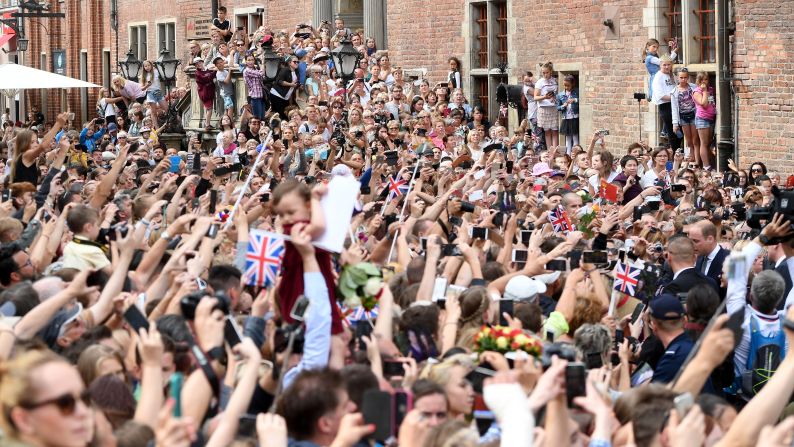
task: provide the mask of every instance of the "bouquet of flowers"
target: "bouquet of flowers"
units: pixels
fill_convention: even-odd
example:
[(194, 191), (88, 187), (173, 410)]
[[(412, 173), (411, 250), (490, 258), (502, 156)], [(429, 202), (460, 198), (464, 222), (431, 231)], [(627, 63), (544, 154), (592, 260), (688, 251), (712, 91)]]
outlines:
[(360, 306), (369, 312), (373, 309), (379, 300), (383, 287), (383, 279), (381, 271), (373, 263), (362, 262), (354, 265), (349, 264), (344, 266), (338, 280), (337, 291), (347, 309), (353, 309)]
[(532, 356), (538, 358), (542, 355), (543, 347), (541, 340), (535, 336), (526, 334), (522, 330), (501, 326), (483, 326), (475, 338), (475, 350), (480, 353), (487, 351), (492, 351), (504, 354), (513, 351), (523, 351)]

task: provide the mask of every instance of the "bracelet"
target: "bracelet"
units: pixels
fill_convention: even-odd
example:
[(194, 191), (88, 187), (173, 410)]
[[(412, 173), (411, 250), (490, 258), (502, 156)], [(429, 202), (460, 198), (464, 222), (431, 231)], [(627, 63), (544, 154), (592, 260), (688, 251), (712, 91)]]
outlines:
[(142, 219), (138, 222), (148, 227), (151, 225), (151, 222), (145, 219)]

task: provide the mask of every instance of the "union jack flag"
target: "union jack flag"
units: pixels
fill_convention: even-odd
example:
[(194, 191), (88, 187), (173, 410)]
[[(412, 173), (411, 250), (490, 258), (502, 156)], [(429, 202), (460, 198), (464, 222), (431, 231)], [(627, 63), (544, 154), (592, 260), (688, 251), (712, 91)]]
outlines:
[(398, 181), (391, 177), (389, 177), (389, 182), (387, 187), (389, 192), (389, 200), (399, 197), (407, 193), (409, 189), (409, 185), (407, 181), (401, 178)]
[(567, 232), (572, 230), (573, 228), (567, 213), (562, 206), (558, 206), (557, 208), (549, 212), (549, 222), (553, 225), (553, 229), (555, 233), (561, 233)]
[(379, 309), (377, 303), (374, 308), (369, 311), (365, 310), (363, 306), (359, 306), (355, 308), (347, 308), (344, 304), (340, 303), (339, 304), (340, 311), (344, 321), (346, 322), (347, 326), (366, 320), (373, 321), (377, 318)]
[(633, 267), (629, 264), (625, 264), (620, 262), (617, 262), (614, 272), (614, 281), (613, 286), (614, 290), (627, 294), (631, 296), (635, 296), (639, 283), (639, 278), (641, 273), (641, 269), (637, 267)]
[(285, 249), (283, 236), (273, 233), (257, 230), (251, 230), (249, 233), (249, 240), (246, 253), (246, 268), (244, 274), (247, 284), (262, 287), (270, 287), (274, 285), (279, 272)]

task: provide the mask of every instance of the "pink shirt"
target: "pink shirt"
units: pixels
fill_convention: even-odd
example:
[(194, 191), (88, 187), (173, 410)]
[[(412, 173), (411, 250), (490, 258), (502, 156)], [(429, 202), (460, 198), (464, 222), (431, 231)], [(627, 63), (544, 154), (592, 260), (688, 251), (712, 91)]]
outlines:
[[(715, 91), (713, 87), (709, 85), (707, 94), (708, 96), (708, 102), (706, 106), (702, 106), (695, 100), (696, 108), (696, 117), (701, 119), (710, 120), (714, 120), (716, 117), (716, 102)], [(692, 93), (698, 93), (702, 94), (704, 93), (700, 86), (696, 87)]]
[(124, 87), (120, 91), (121, 96), (131, 99), (136, 99), (145, 96), (145, 93), (142, 89), (140, 84), (134, 81), (126, 80)]

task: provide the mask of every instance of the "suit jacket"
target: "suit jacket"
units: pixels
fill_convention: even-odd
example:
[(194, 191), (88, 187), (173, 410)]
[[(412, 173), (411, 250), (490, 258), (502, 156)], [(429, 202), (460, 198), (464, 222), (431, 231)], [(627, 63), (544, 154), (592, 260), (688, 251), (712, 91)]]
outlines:
[[(721, 247), (712, 261), (707, 272), (704, 274), (715, 281), (718, 287), (721, 282), (723, 266), (725, 259), (730, 255), (730, 251)], [(698, 256), (695, 267), (698, 272), (702, 272), (703, 264), (705, 261), (705, 256)], [(724, 297), (724, 290), (721, 291), (721, 297)]]
[[(282, 67), (278, 73), (275, 81), (273, 87), (281, 96), (285, 98), (291, 87), (286, 86), (282, 85), (282, 82), (292, 83), (292, 71), (290, 67)], [(286, 117), (280, 117), (283, 119)], [(288, 101), (290, 98), (287, 98)]]
[(777, 267), (773, 269), (782, 276), (785, 282), (786, 287), (784, 295), (783, 294), (784, 299), (782, 299), (778, 305), (778, 310), (783, 310), (785, 304), (786, 298), (792, 289), (792, 280), (788, 266), (786, 260), (785, 260)]
[(713, 287), (715, 291), (719, 292), (718, 283), (711, 278), (705, 275), (695, 268), (689, 268), (680, 272), (679, 275), (664, 287), (663, 293), (668, 293), (674, 295), (681, 293), (688, 293), (690, 289), (700, 284), (707, 284)]

